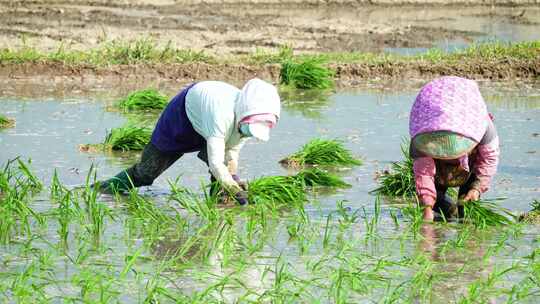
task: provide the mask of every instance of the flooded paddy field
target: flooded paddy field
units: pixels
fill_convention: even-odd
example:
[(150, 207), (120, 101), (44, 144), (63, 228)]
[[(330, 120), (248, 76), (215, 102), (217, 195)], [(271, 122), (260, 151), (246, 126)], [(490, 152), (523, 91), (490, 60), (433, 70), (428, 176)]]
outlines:
[[(3, 220), (0, 226), (0, 298), (5, 302), (69, 302), (286, 303), (486, 303), (537, 303), (540, 298), (540, 262), (536, 226), (523, 224), (481, 229), (466, 224), (452, 223), (424, 224), (413, 202), (379, 199), (368, 193), (377, 187), (376, 173), (402, 158), (399, 146), (408, 133), (408, 113), (419, 86), (388, 86), (383, 89), (361, 88), (353, 91), (343, 90), (330, 94), (307, 92), (283, 92), (284, 105), (281, 119), (268, 143), (250, 142), (241, 152), (240, 176), (247, 179), (296, 173), (280, 166), (278, 161), (315, 137), (342, 139), (352, 152), (363, 160), (363, 166), (337, 172), (353, 187), (334, 191), (310, 191), (309, 203), (283, 206), (264, 205), (224, 208), (210, 204), (202, 199), (201, 183), (208, 182), (207, 168), (192, 154), (184, 156), (152, 185), (128, 196), (99, 195), (87, 188), (72, 190), (76, 186), (85, 185), (92, 165), (99, 179), (107, 178), (137, 161), (137, 153), (89, 153), (79, 151), (79, 144), (103, 142), (107, 129), (120, 126), (129, 119), (143, 119), (152, 125), (158, 114), (149, 114), (142, 118), (107, 109), (118, 98), (113, 93), (101, 92), (74, 97), (33, 96), (29, 98), (3, 97), (0, 101), (0, 112), (16, 119), (16, 127), (0, 130), (0, 159), (4, 163), (19, 156), (25, 161), (31, 159), (30, 169), (44, 185), (42, 190), (26, 196), (33, 188), (18, 189), (16, 194), (27, 201), (27, 205), (1, 209)], [(540, 83), (513, 84), (481, 82), (480, 86), (501, 138), (501, 161), (498, 173), (486, 198), (506, 198), (496, 202), (516, 214), (530, 209), (530, 204), (540, 196)], [(14, 162), (10, 172), (19, 174), (21, 185), (35, 185), (36, 180), (18, 169), (19, 164)], [(178, 179), (175, 187), (168, 183)]]

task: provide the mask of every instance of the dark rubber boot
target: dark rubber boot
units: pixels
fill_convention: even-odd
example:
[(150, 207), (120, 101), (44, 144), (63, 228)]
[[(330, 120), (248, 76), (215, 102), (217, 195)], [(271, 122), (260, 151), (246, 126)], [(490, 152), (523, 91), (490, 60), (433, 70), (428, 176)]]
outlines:
[(433, 210), (439, 214), (439, 220), (443, 220), (444, 219), (448, 221), (448, 220), (455, 219), (458, 215), (458, 210), (457, 206), (449, 196), (445, 194), (443, 198), (440, 199), (438, 198), (433, 209)]
[(123, 171), (115, 176), (107, 180), (100, 183), (100, 191), (104, 193), (111, 194), (118, 192), (126, 192), (133, 188), (132, 183), (126, 171)]

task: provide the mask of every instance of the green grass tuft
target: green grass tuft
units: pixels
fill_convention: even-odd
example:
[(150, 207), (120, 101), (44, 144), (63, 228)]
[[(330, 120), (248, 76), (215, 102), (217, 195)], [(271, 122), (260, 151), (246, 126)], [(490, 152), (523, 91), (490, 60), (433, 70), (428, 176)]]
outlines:
[(250, 202), (255, 204), (268, 202), (275, 204), (291, 205), (293, 204), (304, 203), (307, 199), (303, 183), (298, 179), (291, 176), (272, 176), (270, 177), (263, 177), (249, 182), (248, 198)]
[(310, 58), (305, 60), (300, 61), (288, 59), (282, 62), (280, 77), (280, 83), (300, 89), (328, 89), (333, 87), (333, 82), (334, 72), (330, 69), (322, 65), (324, 61), (317, 59)]
[(0, 115), (0, 128), (9, 128), (14, 126), (15, 124), (15, 120), (7, 117), (1, 114)]
[(534, 200), (530, 205), (532, 209), (530, 211), (520, 215), (519, 217), (519, 221), (531, 224), (536, 224), (536, 225), (540, 224), (540, 201), (538, 200)]
[(416, 194), (415, 182), (413, 170), (413, 160), (409, 154), (408, 142), (406, 142), (401, 145), (402, 154), (404, 159), (401, 161), (392, 163), (390, 170), (382, 173), (378, 178), (380, 186), (373, 191), (374, 193), (392, 197), (414, 197)]
[(301, 171), (296, 175), (294, 177), (302, 182), (306, 186), (311, 187), (315, 187), (319, 186), (337, 188), (347, 188), (352, 186), (344, 181), (338, 176), (318, 168), (308, 168)]
[(495, 226), (508, 225), (514, 222), (509, 218), (501, 214), (500, 212), (503, 212), (509, 215), (511, 215), (509, 212), (503, 209), (493, 202), (485, 200), (480, 200), (478, 201), (473, 201), (464, 203), (464, 221), (470, 223), (479, 228), (486, 228), (490, 226)]
[(146, 89), (144, 90), (136, 91), (130, 94), (119, 102), (119, 107), (125, 110), (162, 110), (167, 106), (168, 102), (168, 97), (159, 93), (156, 89)]
[(127, 125), (122, 127), (113, 129), (108, 133), (104, 142), (104, 146), (108, 147), (113, 150), (131, 151), (132, 150), (142, 150), (150, 140), (152, 132), (149, 128), (140, 127), (129, 125)]
[(349, 150), (344, 147), (342, 142), (338, 140), (334, 140), (314, 139), (302, 147), (301, 150), (282, 160), (279, 162), (284, 165), (292, 167), (302, 167), (306, 165), (338, 166), (357, 166), (363, 164), (360, 160), (355, 158)]
[(295, 204), (301, 204), (307, 201), (306, 193), (308, 187), (346, 188), (351, 186), (343, 181), (340, 177), (336, 175), (317, 168), (309, 168), (301, 171), (297, 174), (293, 176), (277, 176), (263, 177), (249, 182), (248, 189), (248, 198), (251, 203), (263, 203), (284, 204), (288, 205)]

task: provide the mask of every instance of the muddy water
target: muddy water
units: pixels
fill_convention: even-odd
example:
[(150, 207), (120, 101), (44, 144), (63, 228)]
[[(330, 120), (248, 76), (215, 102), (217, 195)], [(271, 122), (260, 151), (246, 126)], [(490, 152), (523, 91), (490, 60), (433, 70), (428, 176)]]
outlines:
[(440, 11), (420, 10), (416, 11), (413, 16), (400, 18), (399, 16), (394, 16), (396, 24), (404, 26), (411, 25), (432, 28), (432, 32), (441, 31), (455, 32), (455, 35), (448, 35), (433, 39), (433, 45), (421, 47), (413, 46), (385, 47), (385, 51), (411, 55), (427, 51), (431, 46), (450, 52), (465, 48), (475, 43), (499, 41), (506, 42), (519, 42), (536, 40), (540, 39), (540, 33), (537, 29), (540, 25), (540, 10), (536, 8), (516, 8), (512, 9), (504, 8), (485, 8), (480, 10), (474, 9), (458, 11), (449, 10), (446, 15)]
[[(297, 104), (285, 106), (281, 120), (268, 143), (251, 142), (242, 150), (240, 174), (245, 178), (288, 173), (276, 161), (295, 151), (304, 143), (315, 137), (338, 138), (345, 140), (346, 146), (365, 161), (365, 166), (340, 173), (354, 187), (330, 195), (318, 194), (306, 208), (314, 224), (320, 223), (324, 227), (325, 216), (336, 213), (336, 201), (345, 200), (346, 214), (364, 207), (368, 216), (373, 216), (372, 206), (375, 198), (367, 193), (376, 187), (373, 175), (401, 157), (399, 147), (402, 138), (407, 136), (408, 112), (416, 91), (397, 87), (379, 91), (365, 89), (352, 92), (339, 92), (315, 103), (303, 103), (307, 109)], [(82, 143), (96, 143), (102, 141), (106, 130), (123, 124), (126, 119), (121, 113), (104, 111), (105, 102), (90, 98), (86, 100), (1, 100), (0, 111), (17, 119), (17, 127), (0, 131), (1, 146), (0, 158), (3, 162), (17, 156), (32, 159), (32, 166), (40, 177), (47, 182), (56, 168), (63, 183), (71, 185), (82, 184), (90, 164), (97, 164), (99, 176), (104, 178), (133, 163), (138, 155), (127, 154), (105, 155), (79, 152), (77, 146)], [(364, 252), (374, 256), (396, 260), (423, 252), (432, 258), (439, 268), (451, 274), (464, 266), (462, 274), (436, 280), (433, 288), (438, 288), (433, 302), (445, 303), (445, 297), (463, 293), (470, 282), (484, 278), (495, 268), (508, 266), (535, 248), (536, 228), (528, 226), (519, 238), (508, 240), (504, 248), (486, 264), (482, 257), (489, 248), (501, 238), (501, 232), (493, 231), (475, 234), (461, 249), (439, 258), (433, 248), (441, 248), (446, 241), (453, 240), (460, 231), (450, 227), (436, 227), (424, 233), (422, 241), (415, 241), (406, 236), (396, 241), (397, 232), (389, 215), (389, 206), (383, 205), (377, 242), (357, 242), (366, 232), (362, 221), (353, 224), (348, 232), (336, 239), (344, 238), (355, 252)], [(503, 85), (484, 85), (483, 90), (490, 111), (494, 114), (501, 141), (501, 164), (488, 198), (507, 197), (501, 204), (514, 211), (527, 210), (531, 200), (540, 198), (540, 84), (521, 86), (517, 90)], [(258, 256), (251, 256), (239, 277), (253, 290), (263, 291), (272, 285), (273, 277), (265, 274), (265, 267), (280, 262), (277, 257), (281, 255), (291, 273), (309, 279), (307, 263), (323, 258), (326, 253), (321, 253), (321, 241), (317, 240), (301, 255), (298, 241), (290, 241), (285, 226), (296, 222), (293, 214), (274, 224), (267, 242)], [(192, 155), (186, 155), (145, 191), (161, 203), (168, 190), (167, 179), (181, 175), (182, 184), (194, 188), (208, 178), (205, 167)], [(231, 273), (234, 269), (221, 267), (222, 254), (212, 255), (208, 264), (196, 266), (174, 276), (183, 284), (181, 290), (189, 294), (193, 289), (200, 290), (221, 276)], [(123, 265), (124, 255), (133, 254), (133, 246), (140, 240), (126, 241), (126, 230), (121, 221), (107, 220), (106, 244), (109, 251), (96, 255), (95, 260), (108, 260), (113, 265)], [(409, 279), (415, 272), (413, 267), (397, 266), (384, 275), (397, 279), (391, 286), (396, 287), (401, 280)], [(82, 270), (60, 260), (56, 277), (61, 281)], [(6, 261), (17, 260), (16, 246), (0, 248), (0, 258)], [(241, 293), (235, 289), (225, 289), (220, 297), (232, 303)], [(54, 286), (47, 291), (51, 294), (76, 293), (68, 287)], [(309, 292), (326, 300), (326, 290), (311, 287)], [(504, 279), (505, 286), (524, 277), (518, 273)], [(35, 206), (42, 211), (50, 208), (45, 196)], [(55, 242), (58, 238), (54, 229), (45, 234), (50, 242)], [(20, 269), (20, 264), (7, 262), (7, 271)], [(375, 289), (371, 295), (380, 298), (385, 294), (384, 289)], [(137, 299), (136, 291), (126, 293), (123, 299)], [(369, 297), (355, 296), (356, 301), (369, 301)], [(328, 265), (337, 269), (339, 262), (335, 261)], [(292, 101), (302, 98), (288, 97)], [(111, 203), (112, 208), (120, 207)]]

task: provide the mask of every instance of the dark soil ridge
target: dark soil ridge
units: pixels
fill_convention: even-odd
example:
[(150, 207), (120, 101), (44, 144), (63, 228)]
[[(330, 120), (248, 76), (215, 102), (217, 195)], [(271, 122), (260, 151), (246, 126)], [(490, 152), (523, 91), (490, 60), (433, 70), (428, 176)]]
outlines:
[[(237, 64), (209, 64), (205, 63), (116, 65), (104, 67), (87, 66), (83, 65), (72, 66), (59, 63), (6, 63), (0, 64), (0, 83), (27, 82), (32, 82), (44, 85), (73, 85), (82, 86), (89, 90), (94, 85), (104, 88), (117, 86), (123, 83), (136, 83), (140, 84), (164, 81), (185, 83), (204, 80), (220, 80), (240, 84), (253, 77), (258, 77), (275, 83), (279, 82), (280, 65), (276, 64), (255, 65)], [(501, 60), (480, 60), (472, 59), (462, 62), (449, 63), (424, 61), (369, 63), (342, 63), (329, 65), (336, 71), (335, 79), (338, 86), (355, 86), (366, 80), (387, 79), (423, 79), (428, 80), (434, 77), (445, 75), (453, 75), (476, 79), (502, 80), (525, 79), (534, 79), (540, 77), (540, 57), (532, 59), (524, 60), (510, 58)]]

